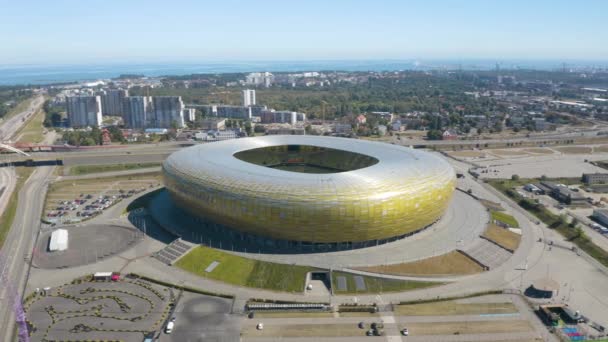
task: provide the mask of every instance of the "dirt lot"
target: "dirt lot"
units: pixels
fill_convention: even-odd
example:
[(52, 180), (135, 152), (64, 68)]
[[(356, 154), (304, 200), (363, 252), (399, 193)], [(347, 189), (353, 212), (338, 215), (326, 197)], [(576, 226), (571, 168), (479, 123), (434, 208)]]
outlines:
[(560, 147), (554, 148), (557, 150), (565, 154), (589, 154), (593, 152), (593, 148), (592, 147), (584, 146), (569, 146), (565, 147)]
[(505, 149), (503, 150), (491, 150), (491, 153), (501, 156), (522, 156), (529, 155), (524, 151), (516, 149)]
[(413, 323), (402, 326), (409, 329), (410, 335), (414, 336), (423, 335), (443, 335), (466, 334), (482, 334), (503, 333), (526, 332), (534, 330), (528, 321), (520, 320), (505, 320), (503, 321), (488, 321), (466, 322), (443, 322), (421, 323)]
[(510, 231), (508, 229), (502, 228), (493, 224), (490, 224), (484, 233), (483, 236), (487, 238), (508, 249), (515, 250), (519, 245), (521, 239), (521, 235)]
[(242, 336), (249, 337), (324, 337), (365, 336), (365, 330), (359, 328), (354, 324), (280, 324), (274, 325), (266, 323), (263, 330), (256, 330), (255, 326), (246, 327), (242, 329)]
[(595, 146), (593, 147), (593, 151), (597, 153), (603, 152), (604, 153), (608, 152), (608, 145), (598, 145), (600, 146)]
[(417, 304), (399, 305), (395, 306), (395, 315), (410, 316), (424, 316), (447, 315), (470, 315), (493, 314), (501, 314), (516, 313), (517, 309), (514, 304), (510, 302), (496, 303), (458, 303), (454, 301), (444, 301), (446, 302), (441, 302)]
[(473, 274), (483, 271), (480, 266), (469, 258), (458, 252), (454, 251), (449, 253), (442, 255), (418, 261), (409, 263), (375, 266), (358, 268), (360, 270), (378, 273), (402, 275), (454, 275)]
[(483, 157), (487, 154), (486, 153), (482, 151), (473, 151), (468, 150), (464, 151), (459, 151), (447, 152), (451, 155), (455, 157), (472, 158), (476, 158)]
[(542, 148), (529, 148), (528, 149), (524, 149), (522, 150), (529, 153), (538, 154), (552, 154), (555, 152), (550, 149)]

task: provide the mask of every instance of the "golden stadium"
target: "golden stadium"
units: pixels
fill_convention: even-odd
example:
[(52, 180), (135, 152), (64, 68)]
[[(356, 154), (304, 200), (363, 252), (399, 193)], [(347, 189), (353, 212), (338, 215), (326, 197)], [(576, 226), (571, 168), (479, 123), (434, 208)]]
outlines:
[(373, 241), (384, 242), (412, 234), (423, 229), (439, 219), (448, 206), (455, 187), (455, 173), (447, 161), (430, 153), (399, 146), (353, 139), (311, 136), (266, 136), (231, 140), (198, 145), (171, 154), (163, 164), (163, 173), (166, 187), (177, 205), (194, 215), (229, 227), (235, 230), (274, 239), (318, 243), (335, 243)]

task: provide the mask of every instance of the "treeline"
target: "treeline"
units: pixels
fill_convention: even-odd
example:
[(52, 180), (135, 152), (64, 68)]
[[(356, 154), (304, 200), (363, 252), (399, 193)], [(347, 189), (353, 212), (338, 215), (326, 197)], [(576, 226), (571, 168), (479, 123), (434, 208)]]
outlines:
[(63, 116), (62, 114), (65, 110), (65, 108), (61, 106), (53, 106), (50, 100), (46, 100), (43, 105), (43, 109), (45, 113), (45, 118), (42, 124), (46, 127), (58, 127), (62, 126)]
[[(289, 87), (275, 86), (268, 88), (256, 88), (258, 103), (279, 110), (289, 110), (307, 113), (310, 119), (321, 118), (331, 119), (371, 111), (388, 111), (398, 113), (417, 111), (435, 112), (444, 111), (455, 112), (457, 106), (465, 106), (467, 114), (483, 114), (500, 107), (490, 98), (477, 99), (462, 92), (477, 90), (474, 78), (449, 76), (442, 77), (420, 73), (411, 73), (404, 77), (389, 78), (369, 76), (366, 82), (356, 84), (341, 82), (322, 87)], [(181, 96), (186, 104), (204, 104), (213, 103), (235, 105), (241, 104), (241, 87), (231, 87), (215, 86), (202, 88), (185, 88), (165, 87), (149, 89), (131, 88), (130, 93), (134, 95), (150, 95), (155, 96), (170, 95)]]
[(32, 90), (23, 89), (20, 87), (0, 87), (0, 118), (1, 118), (8, 114), (10, 110), (17, 106), (21, 102), (27, 99), (33, 95)]
[[(103, 145), (103, 131), (96, 127), (94, 127), (89, 131), (85, 131), (81, 130), (75, 131), (65, 131), (62, 137), (65, 142), (70, 145), (75, 146), (88, 146)], [(111, 141), (116, 142), (124, 142), (126, 141), (121, 132), (119, 128), (112, 126), (106, 128), (110, 136)]]

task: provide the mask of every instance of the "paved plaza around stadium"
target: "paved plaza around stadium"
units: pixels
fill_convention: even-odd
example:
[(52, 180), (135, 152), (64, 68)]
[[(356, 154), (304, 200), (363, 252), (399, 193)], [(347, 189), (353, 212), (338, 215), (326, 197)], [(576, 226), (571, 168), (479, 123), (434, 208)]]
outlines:
[(124, 251), (135, 244), (141, 241), (143, 235), (141, 231), (131, 226), (123, 225), (124, 226), (103, 224), (88, 224), (76, 226), (65, 226), (61, 228), (68, 230), (69, 240), (68, 248), (64, 251), (49, 252), (48, 248), (50, 236), (53, 228), (49, 227), (40, 236), (35, 247), (33, 265), (40, 268), (60, 268), (77, 266), (95, 263), (98, 261)]

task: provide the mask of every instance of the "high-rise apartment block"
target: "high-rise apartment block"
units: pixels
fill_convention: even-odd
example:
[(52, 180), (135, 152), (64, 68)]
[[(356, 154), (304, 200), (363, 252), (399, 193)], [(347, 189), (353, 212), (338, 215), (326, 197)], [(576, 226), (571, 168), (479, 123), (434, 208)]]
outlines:
[(68, 117), (68, 121), (71, 127), (99, 127), (102, 123), (102, 113), (101, 96), (69, 96), (66, 100), (67, 113)]
[(121, 89), (109, 89), (101, 96), (102, 104), (102, 115), (108, 115), (123, 116), (123, 99), (128, 96), (128, 91)]
[(158, 128), (173, 128), (171, 127), (182, 128), (185, 126), (184, 117), (184, 105), (181, 96), (156, 96), (152, 97), (153, 109), (151, 120), (151, 127)]
[(266, 87), (268, 87), (272, 84), (274, 80), (274, 76), (272, 73), (268, 72), (257, 72), (255, 73), (251, 73), (246, 76), (245, 83), (249, 85), (252, 85), (257, 86), (262, 85)]
[(243, 106), (247, 107), (251, 106), (256, 105), (256, 97), (255, 90), (247, 89), (246, 89), (242, 91), (243, 99)]
[(299, 121), (301, 122), (306, 120), (306, 114), (289, 111), (275, 111), (271, 110), (269, 111), (265, 111), (261, 113), (260, 118), (262, 123), (287, 123), (293, 125)]
[(147, 127), (150, 114), (152, 107), (151, 98), (146, 96), (131, 96), (123, 99), (123, 120), (126, 127), (134, 129), (142, 129)]

